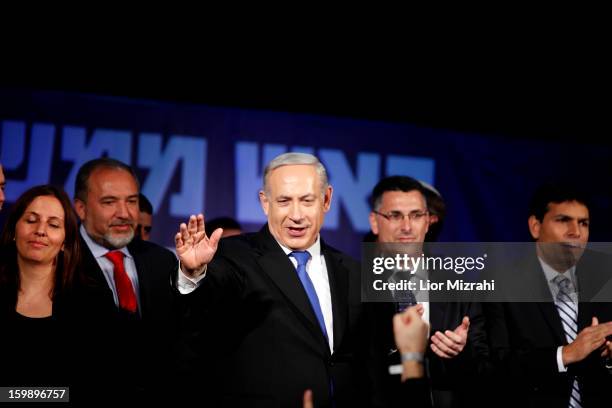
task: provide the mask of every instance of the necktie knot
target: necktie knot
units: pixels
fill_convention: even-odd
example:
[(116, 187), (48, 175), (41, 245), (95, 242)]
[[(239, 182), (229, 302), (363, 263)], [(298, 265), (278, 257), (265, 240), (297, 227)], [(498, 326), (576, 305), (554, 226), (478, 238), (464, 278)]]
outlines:
[(105, 257), (111, 261), (116, 268), (119, 265), (123, 265), (123, 261), (124, 255), (121, 251), (110, 251), (105, 254)]
[(298, 268), (302, 266), (304, 266), (305, 267), (308, 261), (311, 257), (310, 253), (307, 251), (294, 251), (289, 254), (289, 255), (297, 260)]
[(570, 279), (565, 276), (561, 275), (557, 275), (553, 280), (553, 281), (558, 287), (560, 291), (566, 294), (569, 294), (574, 292), (574, 288), (573, 284)]

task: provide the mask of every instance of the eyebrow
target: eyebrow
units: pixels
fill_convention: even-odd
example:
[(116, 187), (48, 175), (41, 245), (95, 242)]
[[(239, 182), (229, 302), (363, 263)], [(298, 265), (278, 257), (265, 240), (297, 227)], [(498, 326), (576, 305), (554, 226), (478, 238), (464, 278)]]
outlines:
[[(413, 213), (424, 212), (428, 210), (426, 209), (414, 209), (412, 210), (411, 210), (407, 213)], [(396, 209), (391, 209), (383, 212), (390, 213), (404, 213), (400, 210)]]
[[(107, 196), (103, 196), (98, 200), (113, 199), (117, 199), (115, 200), (122, 199), (118, 196), (112, 195), (105, 195)], [(138, 198), (139, 196), (139, 194), (135, 194), (127, 196), (127, 199)]]
[[(30, 211), (25, 213), (27, 215), (34, 215), (40, 217), (42, 216), (38, 213), (34, 211)], [(55, 219), (63, 221), (63, 218), (58, 216), (50, 216), (49, 219)]]
[(576, 217), (561, 213), (556, 215), (555, 218), (569, 219), (571, 220), (576, 219), (579, 221), (588, 221), (591, 219), (588, 217)]

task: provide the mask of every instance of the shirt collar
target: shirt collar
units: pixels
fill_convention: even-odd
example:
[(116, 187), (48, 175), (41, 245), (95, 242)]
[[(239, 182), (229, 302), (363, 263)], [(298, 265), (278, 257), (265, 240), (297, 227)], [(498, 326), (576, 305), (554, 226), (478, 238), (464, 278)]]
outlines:
[(558, 272), (543, 260), (542, 258), (538, 257), (541, 266), (546, 278), (547, 282), (551, 285), (557, 285), (553, 281), (556, 277), (560, 275), (565, 277), (569, 279), (574, 285), (576, 287), (575, 275), (575, 271), (576, 267), (575, 265), (570, 268), (562, 273)]
[[(320, 235), (318, 235), (316, 240), (312, 246), (306, 249), (310, 254), (313, 259), (319, 256), (321, 252), (320, 237)], [(295, 250), (293, 250), (285, 246), (278, 241), (277, 242), (285, 253), (287, 255), (288, 255)]]

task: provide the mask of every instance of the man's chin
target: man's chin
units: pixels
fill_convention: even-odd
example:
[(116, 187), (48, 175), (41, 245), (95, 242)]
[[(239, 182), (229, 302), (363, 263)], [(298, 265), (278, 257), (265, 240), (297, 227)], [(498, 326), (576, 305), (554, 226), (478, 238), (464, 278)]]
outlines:
[(123, 248), (129, 244), (133, 240), (135, 235), (133, 229), (129, 233), (121, 234), (106, 234), (104, 237), (105, 242), (111, 247), (115, 249)]
[(284, 245), (293, 250), (305, 250), (314, 244), (314, 238), (307, 236), (296, 237), (292, 236), (286, 236)]

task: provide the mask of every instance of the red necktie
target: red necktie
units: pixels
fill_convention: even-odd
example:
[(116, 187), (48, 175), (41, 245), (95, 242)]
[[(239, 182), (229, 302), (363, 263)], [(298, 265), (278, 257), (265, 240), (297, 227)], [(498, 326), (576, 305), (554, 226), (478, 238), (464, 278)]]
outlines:
[(120, 308), (133, 313), (137, 311), (137, 300), (132, 283), (125, 269), (123, 261), (124, 255), (121, 251), (112, 251), (105, 254), (105, 257), (113, 263), (114, 268), (114, 279), (117, 293), (119, 300), (119, 304)]

